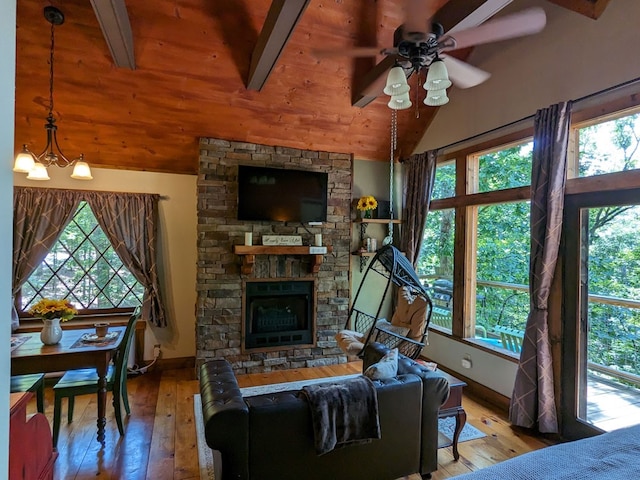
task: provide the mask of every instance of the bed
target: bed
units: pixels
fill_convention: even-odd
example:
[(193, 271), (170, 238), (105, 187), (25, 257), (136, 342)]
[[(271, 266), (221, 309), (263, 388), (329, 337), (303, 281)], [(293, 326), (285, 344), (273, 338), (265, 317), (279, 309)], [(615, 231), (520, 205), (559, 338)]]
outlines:
[(598, 478), (609, 480), (629, 480), (640, 478), (640, 424), (581, 440), (555, 445), (522, 455), (472, 473), (454, 477), (459, 480), (494, 480), (498, 479), (527, 480), (553, 479), (558, 480), (591, 480)]

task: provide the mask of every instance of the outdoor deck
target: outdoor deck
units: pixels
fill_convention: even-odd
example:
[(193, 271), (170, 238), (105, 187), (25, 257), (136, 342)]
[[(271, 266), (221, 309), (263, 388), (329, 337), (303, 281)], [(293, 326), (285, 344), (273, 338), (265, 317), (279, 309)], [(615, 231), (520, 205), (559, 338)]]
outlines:
[(640, 389), (625, 385), (590, 374), (588, 378), (587, 420), (602, 430), (609, 431), (640, 423)]

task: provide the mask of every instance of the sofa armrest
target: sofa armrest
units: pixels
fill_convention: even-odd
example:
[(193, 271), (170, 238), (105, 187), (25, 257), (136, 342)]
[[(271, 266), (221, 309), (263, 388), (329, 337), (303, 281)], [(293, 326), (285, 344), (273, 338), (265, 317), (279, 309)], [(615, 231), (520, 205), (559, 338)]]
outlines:
[(242, 479), (248, 479), (249, 429), (249, 410), (242, 396), (233, 371), (229, 363), (224, 360), (214, 360), (202, 364), (200, 370), (200, 389), (206, 440), (209, 448), (220, 451), (222, 458), (222, 468), (225, 478)]

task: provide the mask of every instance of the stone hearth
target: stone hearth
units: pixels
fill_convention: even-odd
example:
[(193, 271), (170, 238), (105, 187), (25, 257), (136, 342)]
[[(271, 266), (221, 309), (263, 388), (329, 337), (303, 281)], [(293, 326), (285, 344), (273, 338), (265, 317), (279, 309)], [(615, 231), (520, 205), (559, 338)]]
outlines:
[[(348, 154), (312, 151), (203, 138), (200, 142), (198, 185), (198, 255), (196, 349), (197, 366), (211, 358), (226, 358), (238, 373), (249, 373), (341, 363), (347, 361), (344, 354), (337, 346), (333, 336), (346, 323), (350, 293), (349, 271), (351, 228), (350, 218), (352, 159)], [(305, 226), (275, 222), (246, 222), (237, 220), (237, 168), (239, 164), (283, 168), (294, 168), (328, 173), (328, 221), (320, 226)], [(259, 349), (245, 349), (243, 339), (243, 283), (267, 279), (314, 281), (315, 288), (315, 327), (311, 344), (274, 347)], [(319, 273), (311, 273), (310, 257), (303, 255), (257, 255), (251, 275), (241, 275), (241, 258), (233, 253), (233, 246), (243, 244), (245, 232), (253, 232), (254, 245), (259, 245), (262, 234), (301, 235), (305, 245), (313, 244), (314, 233), (321, 233), (324, 245), (331, 245), (334, 251), (325, 255)]]

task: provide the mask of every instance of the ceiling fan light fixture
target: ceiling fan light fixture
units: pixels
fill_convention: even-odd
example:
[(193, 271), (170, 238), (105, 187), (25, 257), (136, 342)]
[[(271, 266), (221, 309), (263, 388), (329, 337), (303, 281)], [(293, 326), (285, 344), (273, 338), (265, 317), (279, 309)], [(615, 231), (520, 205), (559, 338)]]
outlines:
[(428, 69), (426, 80), (423, 86), (425, 90), (442, 90), (450, 87), (452, 84), (449, 78), (447, 68), (443, 60), (437, 57), (436, 57), (430, 65)]
[(388, 107), (394, 110), (402, 110), (410, 108), (412, 105), (408, 92), (398, 95), (393, 95), (388, 103)]
[(428, 90), (426, 96), (424, 100), (424, 104), (428, 106), (441, 106), (447, 104), (449, 101), (445, 88), (440, 90)]
[(394, 66), (389, 72), (387, 78), (386, 85), (383, 91), (386, 95), (393, 96), (401, 95), (408, 92), (410, 88), (407, 82), (406, 76), (405, 72), (403, 68), (399, 66)]

